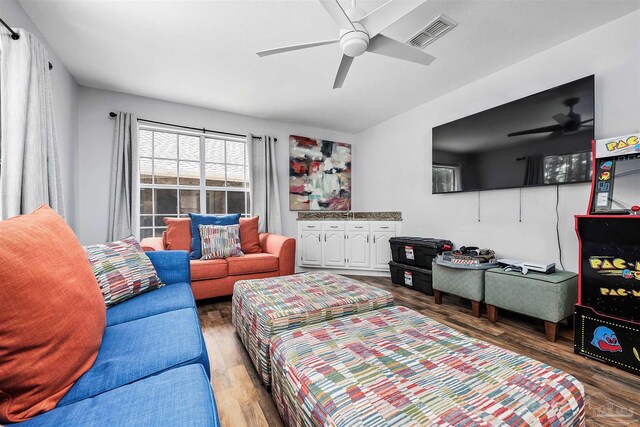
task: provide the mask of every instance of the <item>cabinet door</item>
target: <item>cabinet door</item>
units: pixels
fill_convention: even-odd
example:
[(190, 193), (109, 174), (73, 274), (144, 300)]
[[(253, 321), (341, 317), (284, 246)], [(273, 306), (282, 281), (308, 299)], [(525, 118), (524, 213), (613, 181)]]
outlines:
[(301, 265), (306, 266), (322, 266), (322, 254), (321, 231), (303, 231), (301, 234), (301, 242), (300, 246), (301, 254)]
[(391, 259), (391, 252), (389, 240), (395, 236), (395, 232), (376, 231), (371, 233), (372, 237), (371, 254), (371, 268), (378, 269), (388, 270), (389, 266), (388, 264)]
[(369, 269), (370, 265), (370, 236), (368, 232), (357, 231), (347, 232), (347, 263), (349, 267)]
[(322, 242), (323, 250), (323, 265), (327, 267), (345, 267), (345, 237), (343, 231), (326, 231)]

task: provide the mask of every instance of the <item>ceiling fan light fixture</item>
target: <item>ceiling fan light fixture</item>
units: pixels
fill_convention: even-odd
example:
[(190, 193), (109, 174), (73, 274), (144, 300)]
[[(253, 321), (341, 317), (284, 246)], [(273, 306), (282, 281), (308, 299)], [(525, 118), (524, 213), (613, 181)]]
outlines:
[(369, 45), (369, 37), (367, 33), (359, 31), (352, 31), (344, 34), (340, 39), (340, 46), (344, 54), (351, 57), (356, 57), (362, 55), (367, 49)]

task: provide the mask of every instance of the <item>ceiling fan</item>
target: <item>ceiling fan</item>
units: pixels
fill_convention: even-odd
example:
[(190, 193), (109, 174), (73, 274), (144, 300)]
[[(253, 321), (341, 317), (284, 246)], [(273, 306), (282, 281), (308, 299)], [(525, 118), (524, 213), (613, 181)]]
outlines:
[(361, 8), (356, 6), (356, 1), (352, 0), (350, 9), (345, 11), (337, 0), (319, 0), (321, 4), (340, 29), (339, 38), (289, 46), (257, 52), (260, 57), (331, 44), (339, 43), (343, 53), (333, 87), (334, 89), (342, 87), (354, 58), (369, 52), (417, 63), (424, 65), (428, 65), (435, 60), (435, 57), (417, 49), (383, 35), (381, 32), (419, 6), (420, 4), (398, 0), (390, 0), (375, 10), (368, 14)]
[(566, 114), (557, 114), (552, 116), (557, 123), (558, 124), (510, 133), (509, 132), (508, 137), (531, 134), (544, 133), (548, 133), (552, 132), (558, 134), (578, 131), (581, 127), (588, 127), (583, 125), (589, 122), (593, 122), (595, 119), (581, 120), (581, 115), (573, 111), (574, 106), (579, 103), (580, 99), (581, 98), (575, 97), (564, 99), (563, 104), (571, 110)]

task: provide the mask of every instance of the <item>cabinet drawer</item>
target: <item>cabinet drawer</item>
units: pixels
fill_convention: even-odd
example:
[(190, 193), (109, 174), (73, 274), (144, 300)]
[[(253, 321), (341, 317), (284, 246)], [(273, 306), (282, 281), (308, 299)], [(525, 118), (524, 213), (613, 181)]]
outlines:
[(321, 231), (322, 229), (322, 223), (320, 222), (302, 222), (301, 225), (301, 229), (305, 231)]
[(332, 221), (326, 221), (324, 222), (323, 223), (323, 230), (326, 231), (343, 231), (345, 227), (345, 223), (344, 222)]
[(378, 231), (395, 232), (396, 228), (396, 223), (391, 221), (387, 221), (385, 222), (372, 222), (371, 227), (371, 231)]
[(361, 222), (360, 222), (351, 221), (347, 222), (347, 230), (350, 231), (364, 231), (368, 232), (370, 228), (370, 222), (363, 221)]

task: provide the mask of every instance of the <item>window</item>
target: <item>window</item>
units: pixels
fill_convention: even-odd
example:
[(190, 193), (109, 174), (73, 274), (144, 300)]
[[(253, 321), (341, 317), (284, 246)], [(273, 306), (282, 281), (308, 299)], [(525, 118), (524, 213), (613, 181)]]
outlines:
[(163, 217), (186, 217), (191, 212), (223, 214), (228, 213), (240, 213), (247, 217), (250, 212), (249, 199), (248, 164), (245, 141), (239, 138), (221, 137), (210, 134), (174, 131), (169, 129), (141, 126), (139, 132), (140, 228), (140, 238), (161, 236), (166, 227), (163, 221)]
[(432, 170), (432, 194), (450, 192), (459, 190), (458, 185), (458, 179), (457, 179), (459, 167), (454, 165), (433, 165)]
[(573, 182), (579, 182), (590, 181), (591, 177), (591, 151), (561, 155), (548, 155), (544, 157), (544, 184), (555, 184)]

